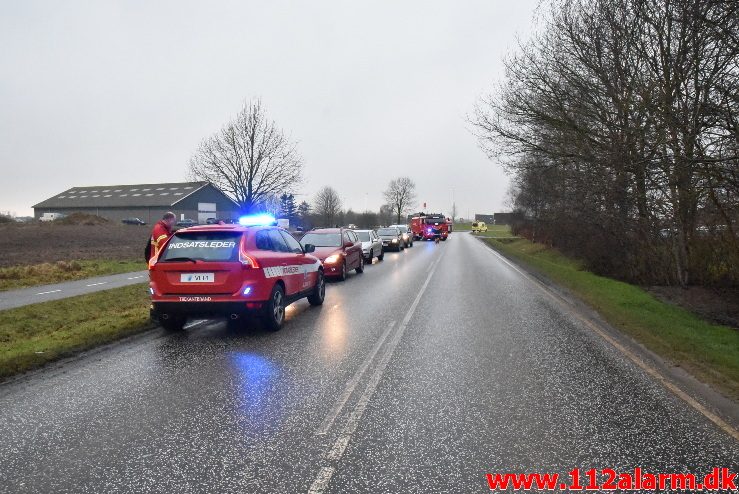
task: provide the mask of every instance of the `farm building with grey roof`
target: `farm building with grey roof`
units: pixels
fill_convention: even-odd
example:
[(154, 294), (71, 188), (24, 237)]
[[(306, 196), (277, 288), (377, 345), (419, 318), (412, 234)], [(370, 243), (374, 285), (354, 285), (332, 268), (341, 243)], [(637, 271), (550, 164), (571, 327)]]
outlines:
[(208, 182), (175, 183), (91, 186), (85, 187), (73, 187), (33, 206), (35, 218), (39, 218), (45, 213), (59, 213), (66, 214), (81, 213), (97, 215), (113, 221), (120, 221), (127, 218), (138, 218), (150, 224), (159, 220), (166, 211), (173, 211), (179, 219), (190, 218), (204, 224), (208, 218), (229, 219), (238, 217), (239, 211), (238, 205), (219, 189)]

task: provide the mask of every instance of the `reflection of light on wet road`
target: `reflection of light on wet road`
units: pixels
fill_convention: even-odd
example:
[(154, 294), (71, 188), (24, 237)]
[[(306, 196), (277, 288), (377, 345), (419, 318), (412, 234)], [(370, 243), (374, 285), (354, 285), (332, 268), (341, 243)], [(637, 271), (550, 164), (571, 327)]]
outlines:
[(348, 323), (346, 311), (341, 309), (339, 303), (339, 307), (332, 308), (330, 311), (326, 311), (321, 319), (320, 328), (322, 354), (330, 360), (337, 360), (343, 358), (347, 342)]
[(267, 406), (270, 399), (275, 399), (275, 396), (270, 392), (279, 374), (279, 368), (262, 355), (245, 352), (236, 352), (231, 355), (231, 360), (235, 372), (234, 377), (237, 381), (237, 387), (240, 393), (238, 397), (240, 411), (257, 421), (267, 417), (266, 411), (273, 407)]

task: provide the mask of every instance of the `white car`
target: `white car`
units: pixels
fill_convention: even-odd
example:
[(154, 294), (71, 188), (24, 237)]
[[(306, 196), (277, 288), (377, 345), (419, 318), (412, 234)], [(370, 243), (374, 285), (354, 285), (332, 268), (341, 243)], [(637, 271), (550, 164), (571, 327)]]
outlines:
[(372, 264), (373, 258), (377, 257), (381, 262), (384, 258), (384, 254), (382, 241), (381, 239), (374, 230), (354, 230), (362, 243), (362, 249), (365, 260), (365, 264)]

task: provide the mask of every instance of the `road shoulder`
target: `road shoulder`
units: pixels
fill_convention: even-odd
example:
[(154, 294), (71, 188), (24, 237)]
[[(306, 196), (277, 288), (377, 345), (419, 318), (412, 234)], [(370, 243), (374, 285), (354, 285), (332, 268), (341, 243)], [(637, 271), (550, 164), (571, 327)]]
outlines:
[[(706, 409), (698, 412), (712, 413), (728, 425), (731, 431), (727, 430), (735, 439), (739, 440), (739, 404), (714, 386), (698, 379), (692, 374), (659, 355), (608, 322), (603, 316), (572, 292), (524, 261), (502, 251), (483, 239), (477, 239), (494, 253), (536, 284), (558, 302), (570, 313), (588, 325), (606, 339), (623, 353), (638, 365), (652, 369), (657, 373), (652, 376), (684, 400), (696, 400), (698, 406)], [(695, 408), (697, 404), (688, 402)]]

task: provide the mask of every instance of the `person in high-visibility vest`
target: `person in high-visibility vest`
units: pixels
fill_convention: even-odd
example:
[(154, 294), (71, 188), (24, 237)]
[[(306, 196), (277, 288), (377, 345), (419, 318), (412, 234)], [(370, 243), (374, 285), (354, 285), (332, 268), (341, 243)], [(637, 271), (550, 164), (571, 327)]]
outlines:
[(154, 225), (147, 251), (147, 261), (156, 255), (168, 238), (172, 235), (174, 227), (176, 223), (176, 218), (175, 214), (171, 212), (167, 212), (163, 216), (161, 220)]

